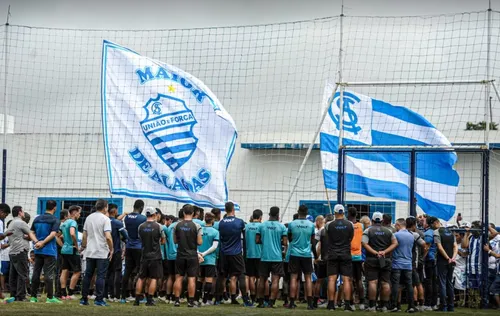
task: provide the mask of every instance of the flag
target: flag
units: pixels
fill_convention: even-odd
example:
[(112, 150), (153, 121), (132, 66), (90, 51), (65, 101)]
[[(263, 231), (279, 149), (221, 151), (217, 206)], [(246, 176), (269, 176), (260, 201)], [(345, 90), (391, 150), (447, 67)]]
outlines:
[(223, 208), (228, 198), (226, 179), (226, 172), (235, 148), (237, 133), (234, 121), (211, 90), (202, 81), (188, 73), (171, 65), (143, 56), (129, 49), (104, 40), (102, 56), (102, 89), (101, 93), (103, 132), (110, 190), (112, 194), (118, 194), (132, 197), (147, 198), (193, 204), (203, 207)]
[[(422, 116), (405, 107), (397, 106), (350, 91), (346, 90), (344, 96), (343, 145), (360, 146), (452, 146), (446, 137)], [(393, 152), (388, 153), (363, 151), (365, 152), (346, 152), (344, 162), (345, 191), (370, 196), (409, 202), (410, 178), (410, 154)], [(416, 158), (415, 194), (418, 206), (427, 214), (448, 220), (454, 215), (456, 207), (456, 194), (460, 177), (453, 167), (458, 158), (454, 152), (418, 152)], [(334, 87), (329, 82), (325, 88), (324, 103), (329, 109), (323, 124), (320, 136), (320, 146), (325, 188), (337, 190), (338, 172), (340, 96), (338, 90), (331, 99)]]

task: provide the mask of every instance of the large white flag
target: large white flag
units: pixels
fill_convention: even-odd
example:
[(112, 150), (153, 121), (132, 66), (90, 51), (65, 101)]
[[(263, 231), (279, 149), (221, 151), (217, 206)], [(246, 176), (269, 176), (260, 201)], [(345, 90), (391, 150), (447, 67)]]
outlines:
[(111, 193), (137, 197), (176, 201), (182, 203), (192, 203), (202, 207), (212, 207), (223, 208), (228, 196), (226, 181), (226, 172), (233, 154), (237, 135), (235, 123), (218, 99), (203, 82), (190, 74), (176, 67), (151, 59), (119, 45), (104, 40), (103, 47), (102, 72), (102, 114), (104, 137), (109, 181)]

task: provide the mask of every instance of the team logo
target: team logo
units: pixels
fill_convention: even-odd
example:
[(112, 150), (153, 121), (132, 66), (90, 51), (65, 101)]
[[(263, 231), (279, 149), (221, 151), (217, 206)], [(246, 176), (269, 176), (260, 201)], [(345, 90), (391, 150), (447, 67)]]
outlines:
[(193, 133), (193, 127), (197, 122), (192, 111), (188, 108), (183, 100), (168, 95), (158, 94), (157, 98), (151, 98), (143, 107), (146, 113), (145, 119), (140, 123), (144, 135), (153, 147), (161, 160), (174, 172), (184, 165), (191, 157), (197, 148), (198, 139)]
[[(361, 131), (361, 127), (357, 126), (358, 118), (356, 112), (352, 108), (361, 101), (357, 96), (353, 94), (348, 92), (344, 92), (343, 95), (344, 106), (343, 110), (343, 130), (354, 133), (356, 135)], [(329, 109), (329, 115), (336, 126), (340, 131), (340, 114), (333, 114), (332, 105), (335, 104), (340, 109), (341, 105), (340, 98), (340, 92), (336, 92), (331, 102)]]

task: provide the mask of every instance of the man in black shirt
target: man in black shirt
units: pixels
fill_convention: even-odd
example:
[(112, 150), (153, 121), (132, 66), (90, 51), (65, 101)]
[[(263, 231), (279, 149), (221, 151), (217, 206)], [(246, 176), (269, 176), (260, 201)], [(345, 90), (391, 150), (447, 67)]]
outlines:
[(335, 308), (334, 304), (337, 280), (338, 274), (342, 275), (343, 286), (344, 290), (345, 310), (350, 311), (354, 310), (351, 304), (352, 287), (351, 285), (352, 269), (351, 244), (354, 234), (354, 228), (352, 223), (344, 218), (344, 207), (338, 203), (334, 208), (335, 220), (329, 223), (325, 228), (328, 239), (328, 260), (327, 267), (329, 279), (328, 284), (328, 309), (331, 310)]
[(185, 205), (183, 208), (184, 220), (176, 225), (174, 233), (174, 241), (178, 246), (177, 250), (176, 269), (176, 277), (174, 287), (175, 302), (173, 306), (180, 307), (180, 295), (182, 288), (182, 282), (185, 275), (188, 279), (188, 307), (199, 307), (194, 304), (194, 298), (196, 287), (196, 277), (198, 276), (199, 264), (198, 246), (202, 244), (203, 240), (202, 239), (203, 234), (201, 226), (193, 222), (194, 207), (191, 205)]
[[(334, 220), (334, 216), (331, 214), (327, 214), (325, 217), (326, 224), (318, 231), (315, 237), (318, 242), (316, 246), (316, 250), (319, 255), (317, 262), (317, 270), (315, 271), (317, 278), (316, 284), (319, 289), (316, 291), (319, 293), (321, 289), (321, 285), (323, 284), (323, 280), (328, 277), (327, 268), (329, 246), (328, 241), (328, 237), (326, 233), (326, 229), (325, 229), (328, 224)], [(316, 296), (313, 303), (316, 308), (318, 300)]]
[(157, 280), (163, 278), (163, 270), (160, 244), (164, 242), (161, 231), (161, 227), (156, 220), (156, 209), (149, 207), (144, 210), (143, 215), (147, 216), (147, 221), (141, 224), (138, 229), (138, 234), (142, 244), (141, 263), (140, 265), (139, 278), (136, 285), (136, 297), (134, 306), (140, 306), (140, 294), (143, 288), (143, 284), (146, 279), (149, 279), (149, 286), (146, 306), (154, 306), (153, 297), (155, 293), (157, 285)]
[(441, 227), (440, 221), (436, 221), (433, 223), (434, 235), (434, 242), (437, 246), (437, 268), (440, 285), (440, 311), (454, 312), (454, 294), (453, 273), (456, 262), (455, 261), (458, 251), (458, 247), (453, 233), (447, 228)]
[(364, 231), (362, 238), (362, 244), (366, 251), (365, 271), (368, 284), (369, 311), (376, 311), (375, 305), (379, 279), (381, 283), (380, 297), (381, 301), (381, 310), (386, 313), (390, 294), (390, 280), (392, 263), (391, 258), (391, 253), (398, 245), (397, 240), (391, 231), (387, 228), (381, 225), (383, 215), (379, 212), (375, 212), (372, 217), (373, 225)]

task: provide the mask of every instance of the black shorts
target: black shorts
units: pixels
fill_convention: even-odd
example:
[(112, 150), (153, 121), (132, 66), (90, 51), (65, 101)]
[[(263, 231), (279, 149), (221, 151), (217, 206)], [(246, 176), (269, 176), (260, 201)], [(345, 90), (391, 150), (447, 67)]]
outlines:
[(163, 278), (163, 269), (161, 259), (156, 259), (158, 260), (144, 260), (141, 262), (139, 274), (139, 278), (144, 279), (148, 278), (155, 279), (159, 279)]
[(138, 273), (139, 269), (141, 265), (142, 251), (141, 249), (126, 249), (125, 256), (125, 270), (129, 271), (133, 274)]
[(358, 281), (362, 280), (363, 274), (363, 262), (361, 261), (352, 261), (352, 277), (355, 282)]
[(74, 272), (81, 272), (81, 260), (80, 255), (68, 255), (64, 254), (61, 256), (62, 258), (61, 270), (68, 270)]
[(231, 276), (235, 276), (237, 277), (245, 273), (245, 265), (242, 253), (237, 255), (221, 255), (219, 262), (221, 275), (225, 277)]
[(270, 262), (262, 261), (260, 262), (259, 271), (259, 276), (268, 278), (270, 273), (274, 276), (282, 276), (286, 273), (284, 273), (283, 262)]
[(200, 278), (213, 278), (217, 277), (217, 270), (215, 265), (200, 265)]
[(176, 260), (167, 260), (168, 262), (168, 266), (167, 271), (168, 269), (168, 275), (171, 276), (175, 276), (176, 272)]
[(350, 257), (348, 258), (340, 258), (329, 260), (328, 260), (327, 264), (327, 268), (328, 276), (337, 275), (341, 275), (344, 277), (352, 277), (353, 273), (352, 263), (352, 259)]
[(289, 273), (292, 274), (310, 274), (314, 271), (313, 270), (312, 258), (308, 257), (302, 257), (292, 256), (291, 254), (289, 261)]
[(327, 271), (327, 262), (325, 261), (320, 261), (316, 266), (316, 275), (318, 279), (323, 279), (327, 277), (328, 276)]
[(182, 259), (184, 258), (177, 258), (175, 267), (176, 275), (191, 277), (197, 277), (198, 275), (199, 267), (199, 263), (198, 258)]
[(167, 259), (162, 259), (163, 276), (163, 278), (166, 278), (169, 274), (169, 263)]
[(419, 281), (421, 285), (424, 281), (424, 266), (422, 265), (418, 265), (417, 268), (417, 272), (419, 277)]
[(250, 259), (246, 259), (245, 266), (245, 275), (251, 277), (258, 277), (259, 275), (259, 269), (260, 259), (256, 258), (248, 258)]
[(422, 283), (420, 279), (420, 277), (416, 269), (413, 269), (412, 272), (412, 282), (413, 286), (417, 286), (421, 284)]
[(108, 267), (108, 270), (113, 271), (122, 271), (122, 260), (121, 255), (122, 255), (121, 251), (118, 251), (114, 253), (111, 261)]
[(285, 282), (289, 282), (290, 278), (289, 267), (289, 263), (287, 262), (283, 262), (284, 271), (285, 273), (283, 277), (283, 281)]
[(392, 260), (385, 258), (385, 264), (382, 268), (380, 265), (378, 259), (369, 260), (365, 261), (365, 272), (366, 280), (369, 281), (379, 280), (379, 281), (390, 284)]

